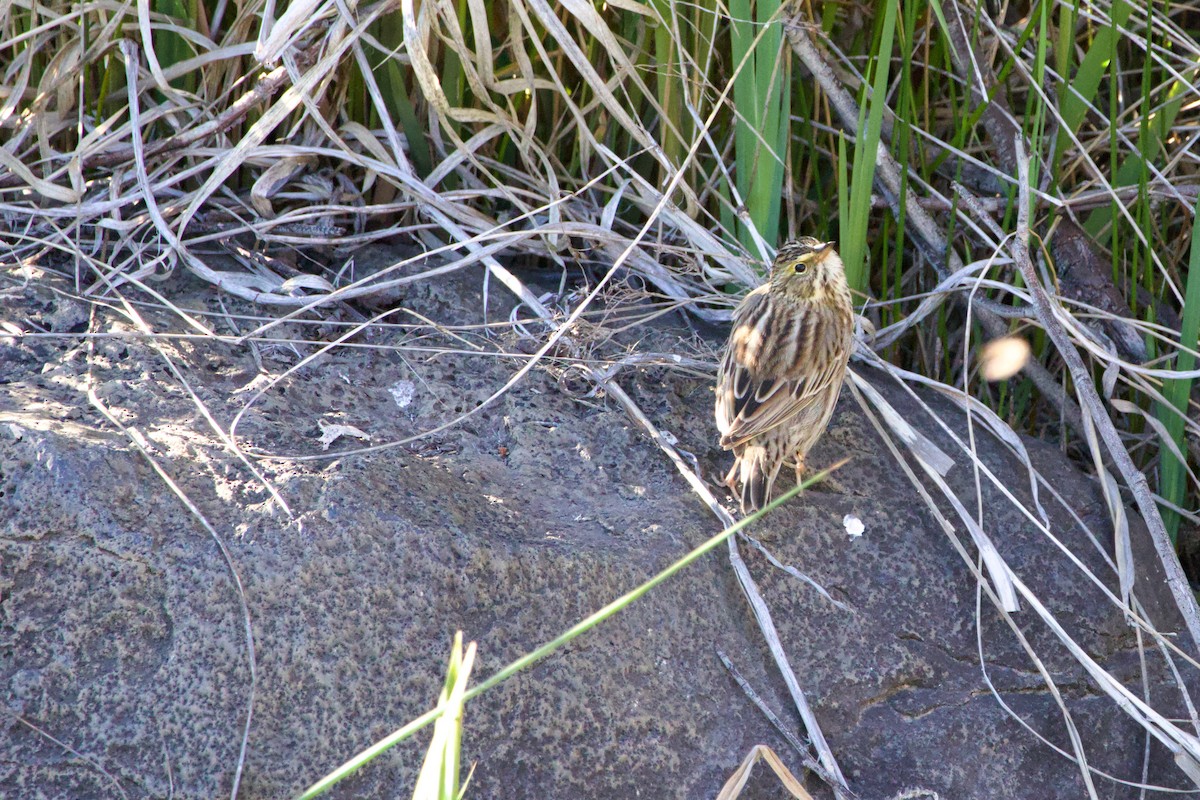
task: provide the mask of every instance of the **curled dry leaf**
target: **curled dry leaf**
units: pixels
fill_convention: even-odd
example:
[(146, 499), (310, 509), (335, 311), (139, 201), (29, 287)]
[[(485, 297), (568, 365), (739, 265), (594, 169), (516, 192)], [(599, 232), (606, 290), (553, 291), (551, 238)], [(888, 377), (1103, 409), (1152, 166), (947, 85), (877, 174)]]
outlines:
[(251, 190), (251, 201), (255, 209), (262, 218), (270, 219), (276, 216), (271, 200), (288, 182), (316, 164), (317, 160), (315, 156), (308, 154), (297, 156), (288, 156), (277, 161), (264, 171), (255, 182)]
[(335, 424), (328, 424), (322, 420), (318, 420), (318, 426), (323, 434), (319, 440), (323, 450), (327, 450), (334, 441), (344, 436), (356, 438), (367, 441), (371, 441), (371, 435), (351, 425)]
[(768, 745), (756, 744), (749, 752), (743, 761), (726, 782), (717, 796), (717, 800), (737, 800), (748, 782), (754, 766), (760, 762), (767, 763), (783, 788), (796, 800), (812, 800), (811, 796), (778, 756)]

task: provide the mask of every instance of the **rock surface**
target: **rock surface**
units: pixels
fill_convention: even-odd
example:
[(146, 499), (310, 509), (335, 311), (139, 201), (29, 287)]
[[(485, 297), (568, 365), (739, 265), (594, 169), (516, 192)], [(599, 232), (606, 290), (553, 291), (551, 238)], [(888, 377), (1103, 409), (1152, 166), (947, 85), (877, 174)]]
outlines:
[[(219, 797), (229, 793), (251, 684), (242, 606), (219, 540), (240, 577), (253, 627), (258, 682), (241, 798), (286, 798), (432, 705), (455, 629), (480, 646), (474, 676), (483, 678), (642, 582), (717, 531), (713, 517), (626, 415), (562, 364), (533, 371), (495, 403), (432, 437), (365, 455), (336, 455), (365, 443), (342, 437), (322, 453), (320, 423), (355, 426), (377, 444), (397, 441), (450, 421), (487, 399), (522, 364), (520, 342), (462, 327), (481, 322), (478, 273), (467, 272), (409, 286), (394, 324), (313, 359), (256, 398), (262, 370), (276, 377), (346, 330), (347, 320), (289, 321), (265, 336), (309, 343), (235, 345), (200, 339), (0, 337), (0, 683), (4, 704), (0, 797)], [(1013, 720), (987, 689), (977, 649), (976, 582), (852, 399), (844, 395), (832, 428), (809, 459), (817, 465), (852, 456), (833, 487), (811, 491), (752, 529), (765, 548), (824, 587), (840, 606), (742, 544), (793, 664), (851, 787), (863, 798), (889, 798), (919, 787), (953, 799), (1082, 796), (1080, 771)], [(475, 700), (467, 708), (463, 761), (476, 764), (468, 798), (711, 798), (752, 746), (769, 743), (799, 775), (799, 760), (731, 680), (714, 653), (723, 650), (791, 727), (798, 724), (722, 548), (565, 649)], [(1008, 561), (1090, 654), (1141, 695), (1137, 643), (1118, 610), (993, 489), (984, 486), (985, 524)], [(1028, 608), (1014, 617), (1053, 677), (1083, 736), (1091, 766), (1127, 781), (1141, 781), (1145, 734), (1093, 686)], [(706, 476), (720, 476), (729, 458), (715, 447), (709, 377), (650, 367), (617, 376), (651, 418), (697, 456)], [(1071, 751), (1061, 711), (1007, 625), (984, 599), (980, 633), (987, 678), (1010, 709), (1057, 747)], [(422, 733), (331, 791), (343, 798), (408, 796), (428, 739)], [(89, 324), (85, 306), (46, 286), (10, 290), (2, 320), (70, 334)], [(1030, 442), (1031, 455), (1073, 511), (1094, 529), (1106, 531), (1104, 505), (1093, 484), (1050, 447)], [(1178, 626), (1143, 530), (1134, 524), (1140, 598), (1160, 628)], [(1052, 531), (1113, 588), (1106, 554), (1043, 489)], [(310, 460), (248, 459), (289, 505), (290, 516), (200, 417), (199, 403), (252, 454), (319, 456)], [(1027, 473), (984, 434), (980, 455), (1018, 496), (1028, 498)], [(1158, 654), (1150, 651), (1150, 694), (1165, 715), (1186, 716)], [(637, 329), (641, 349), (702, 348), (684, 328)], [(1152, 742), (1149, 782), (1185, 786), (1164, 749)], [(204, 287), (182, 285), (172, 299), (181, 307), (216, 312), (219, 306)], [(908, 420), (923, 417), (914, 400), (867, 372)], [(974, 476), (961, 460), (947, 479), (972, 510)], [(138, 439), (199, 513), (193, 515), (131, 443)], [(782, 797), (776, 782), (759, 773), (744, 797)], [(131, 322), (101, 314), (90, 331), (129, 334)], [(1137, 790), (1097, 777), (1102, 797), (1135, 797)], [(188, 331), (176, 318), (143, 311), (155, 330)], [(88, 389), (132, 435), (123, 433), (88, 401)], [(865, 521), (863, 537), (846, 536), (846, 513)], [(945, 418), (963, 419), (946, 401), (932, 400)], [(495, 291), (491, 319), (508, 315)], [(208, 324), (228, 334), (227, 319), (213, 315)], [(922, 424), (948, 453), (948, 437)]]

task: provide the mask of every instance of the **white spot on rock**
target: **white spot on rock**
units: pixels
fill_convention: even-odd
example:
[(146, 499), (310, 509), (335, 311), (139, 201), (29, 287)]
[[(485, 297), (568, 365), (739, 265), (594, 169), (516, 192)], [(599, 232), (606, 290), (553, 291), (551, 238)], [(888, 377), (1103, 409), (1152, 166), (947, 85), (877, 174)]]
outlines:
[(853, 540), (862, 536), (865, 530), (865, 526), (862, 520), (857, 516), (850, 514), (846, 514), (843, 519), (843, 523), (845, 527), (847, 535)]
[(399, 408), (405, 408), (410, 405), (415, 396), (416, 389), (415, 382), (406, 379), (395, 382), (388, 388)]

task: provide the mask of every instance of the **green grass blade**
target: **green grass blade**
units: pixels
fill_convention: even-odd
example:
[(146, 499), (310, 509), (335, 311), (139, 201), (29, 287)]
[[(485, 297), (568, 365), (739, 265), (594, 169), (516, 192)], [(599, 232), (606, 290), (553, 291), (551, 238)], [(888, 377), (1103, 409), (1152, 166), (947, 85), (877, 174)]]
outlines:
[[(685, 150), (685, 139), (690, 131), (683, 104), (682, 66), (679, 62), (671, 22), (676, 16), (674, 0), (653, 0), (652, 4), (658, 14), (659, 19), (654, 27), (654, 44), (655, 68), (659, 104), (663, 117), (658, 127), (661, 146), (669, 162), (677, 167), (682, 163)], [(661, 179), (666, 180), (668, 176), (663, 174)]]
[[(414, 167), (421, 178), (427, 176), (432, 169), (432, 155), (426, 135), (426, 128), (409, 93), (407, 83), (410, 78), (395, 57), (388, 55), (376, 69), (376, 76), (384, 95), (384, 100), (393, 118), (397, 119), (406, 137)], [(403, 24), (400, 11), (382, 15), (377, 24), (377, 38), (390, 54), (402, 49), (404, 40)]]
[(844, 135), (837, 138), (838, 156), (836, 173), (838, 193), (837, 198), (838, 220), (849, 220), (849, 200), (850, 196), (849, 185), (848, 160), (846, 138)]
[[(601, 623), (713, 550), (739, 531), (753, 524), (785, 503), (806, 488), (822, 480), (845, 462), (840, 462), (829, 468), (808, 478), (758, 511), (717, 534), (636, 588), (606, 605), (554, 639), (511, 663), (489, 678), (461, 695), (464, 702), (478, 696), (540, 660)], [(360, 753), (304, 791), (296, 800), (309, 800), (318, 796), (386, 751), (444, 715), (447, 709), (440, 704)]]
[[(1181, 327), (1181, 343), (1189, 349), (1196, 350), (1200, 336), (1200, 200), (1194, 211), (1190, 254)], [(1189, 378), (1164, 380), (1163, 393), (1170, 407), (1159, 407), (1159, 417), (1180, 453), (1187, 453), (1183, 421), (1187, 415), (1193, 380)], [(1185, 467), (1167, 447), (1162, 447), (1160, 453), (1161, 462), (1159, 494), (1170, 503), (1183, 505), (1187, 489), (1187, 476)], [(1174, 542), (1179, 528), (1180, 518), (1176, 511), (1163, 507), (1162, 514), (1165, 525)], [(1174, 367), (1177, 371), (1195, 370), (1196, 358), (1192, 353), (1181, 350)]]
[(865, 291), (868, 273), (865, 267), (865, 256), (867, 252), (869, 216), (877, 149), (881, 140), (883, 116), (898, 13), (898, 0), (888, 0), (883, 10), (882, 26), (874, 60), (874, 75), (870, 97), (864, 96), (860, 110), (859, 138), (855, 148), (848, 206), (848, 218), (842, 218), (838, 245), (851, 289)]
[(434, 732), (414, 788), (413, 800), (454, 800), (460, 795), (461, 745), (462, 723), (466, 687), (475, 658), (476, 647), (473, 641), (464, 655), (462, 642), (463, 636), (460, 630), (454, 637), (445, 683), (437, 707), (442, 713), (435, 723)]
[[(1071, 145), (1069, 134), (1078, 132), (1086, 114), (1088, 104), (1094, 101), (1111, 59), (1117, 39), (1121, 36), (1120, 30), (1129, 19), (1133, 6), (1126, 0), (1113, 0), (1109, 16), (1112, 23), (1098, 29), (1087, 52), (1080, 63), (1069, 89), (1063, 91), (1059, 98), (1059, 111), (1064, 125), (1060, 131), (1056, 148), (1056, 162), (1061, 163), (1063, 155)], [(1059, 73), (1066, 76), (1070, 70), (1069, 57), (1071, 47), (1060, 47)]]
[[(161, 67), (165, 69), (185, 60), (193, 55), (192, 49), (182, 36), (174, 31), (155, 28), (153, 35), (154, 50)], [(152, 5), (156, 12), (175, 19), (183, 27), (193, 30), (196, 26), (195, 10), (187, 0), (158, 0)], [(195, 76), (182, 76), (172, 81), (171, 86), (191, 92), (195, 87)]]
[[(734, 80), (734, 102), (738, 112), (735, 128), (736, 185), (747, 213), (758, 234), (767, 242), (773, 244), (778, 242), (784, 166), (790, 126), (790, 64), (782, 49), (783, 35), (779, 0), (758, 0), (752, 5), (750, 0), (734, 0), (730, 3), (732, 63), (741, 67)], [(738, 223), (738, 239), (748, 251), (757, 252), (754, 234)]]

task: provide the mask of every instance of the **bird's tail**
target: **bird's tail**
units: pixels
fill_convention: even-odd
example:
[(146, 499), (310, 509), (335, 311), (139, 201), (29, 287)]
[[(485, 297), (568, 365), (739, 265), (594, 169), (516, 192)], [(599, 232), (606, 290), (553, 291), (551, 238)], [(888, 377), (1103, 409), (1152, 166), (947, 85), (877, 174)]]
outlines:
[(763, 507), (768, 501), (774, 484), (782, 466), (782, 461), (771, 462), (767, 457), (766, 448), (757, 444), (747, 444), (737, 455), (737, 459), (725, 479), (725, 483), (739, 500), (743, 514), (749, 514)]

